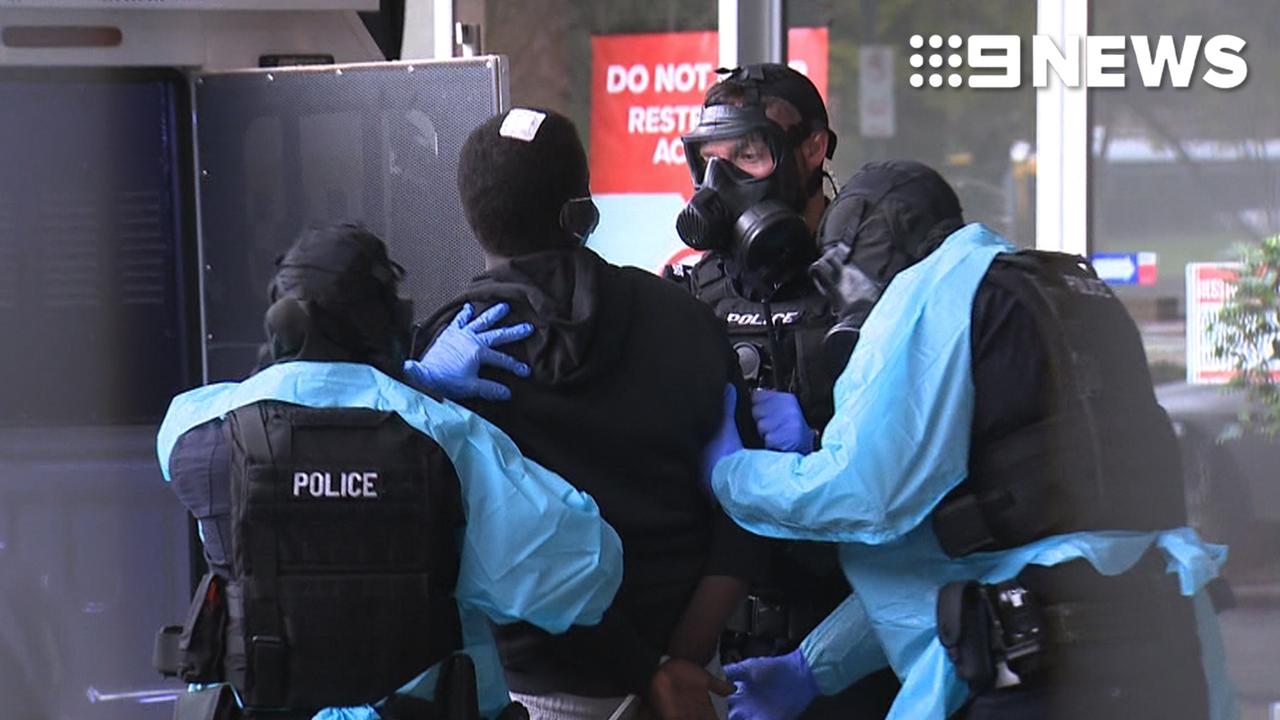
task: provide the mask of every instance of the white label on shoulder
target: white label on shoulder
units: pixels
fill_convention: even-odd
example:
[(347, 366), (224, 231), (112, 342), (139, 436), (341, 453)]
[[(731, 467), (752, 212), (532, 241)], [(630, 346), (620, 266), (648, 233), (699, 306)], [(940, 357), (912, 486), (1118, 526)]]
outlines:
[(530, 142), (535, 138), (540, 126), (546, 117), (545, 113), (535, 111), (524, 108), (515, 108), (509, 111), (500, 128), (500, 136), (521, 140), (525, 142)]

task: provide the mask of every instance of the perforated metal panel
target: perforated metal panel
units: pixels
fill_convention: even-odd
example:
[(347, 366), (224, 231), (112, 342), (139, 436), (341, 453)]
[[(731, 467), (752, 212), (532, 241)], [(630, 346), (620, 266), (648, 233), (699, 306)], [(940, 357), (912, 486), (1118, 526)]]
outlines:
[(453, 296), (482, 268), (482, 257), (465, 221), (456, 186), (457, 158), (469, 131), (502, 109), (507, 98), (505, 65), (500, 57), (421, 63), (394, 63), (212, 74), (196, 80), (198, 165), (203, 257), (203, 306), (206, 324), (206, 367), (209, 381), (244, 377), (253, 367), (263, 336), (261, 321), (275, 260), (304, 227), (342, 222), (362, 223), (387, 241), (392, 257), (407, 269), (405, 288), (422, 317)]

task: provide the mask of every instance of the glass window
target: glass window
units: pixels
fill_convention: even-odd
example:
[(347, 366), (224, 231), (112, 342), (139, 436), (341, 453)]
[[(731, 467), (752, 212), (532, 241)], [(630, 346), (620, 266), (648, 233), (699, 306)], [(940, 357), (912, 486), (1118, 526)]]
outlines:
[[(718, 48), (716, 2), (609, 0), (592, 4), (558, 0), (518, 3), (484, 1), (484, 50), (509, 56), (512, 105), (547, 107), (567, 114), (577, 125), (589, 153), (593, 193), (602, 218), (589, 246), (610, 260), (655, 271), (688, 251), (675, 234), (675, 218), (693, 188), (679, 136), (696, 125), (704, 89), (715, 80)], [(475, 19), (474, 8), (459, 9), (459, 17)]]
[[(583, 135), (584, 142), (589, 142), (592, 83), (592, 41), (594, 37), (629, 34), (662, 34), (692, 31), (716, 31), (718, 5), (710, 0), (683, 3), (679, 0), (604, 0), (600, 2), (584, 3), (567, 0), (537, 0), (515, 3), (502, 0), (480, 0), (469, 4), (483, 6), (484, 51), (506, 55), (510, 60), (511, 99), (513, 104), (550, 108), (566, 114), (575, 121)], [(465, 0), (460, 0), (459, 17), (470, 11)]]
[[(1215, 386), (1230, 374), (1212, 355), (1205, 319), (1221, 306), (1226, 286), (1222, 264), (1237, 259), (1236, 244), (1257, 242), (1280, 231), (1280, 75), (1280, 6), (1271, 0), (1217, 2), (1124, 0), (1093, 3), (1090, 35), (1128, 36), (1126, 88), (1090, 89), (1091, 149), (1089, 182), (1093, 259), (1140, 326), (1159, 397), (1181, 433), (1190, 521), (1209, 540), (1230, 544), (1230, 556), (1224, 572), (1238, 597), (1249, 600), (1219, 614), (1229, 668), (1245, 718), (1273, 717), (1280, 695), (1274, 681), (1280, 662), (1280, 606), (1275, 588), (1280, 576), (1275, 550), (1280, 540), (1280, 444), (1238, 429), (1237, 420), (1245, 399)], [(1221, 34), (1237, 36), (1247, 43), (1240, 55), (1248, 64), (1248, 80), (1229, 91), (1212, 86), (1205, 78), (1223, 58), (1212, 56), (1208, 44)], [(1138, 43), (1159, 50), (1160, 36), (1186, 63), (1184, 71), (1143, 78)], [(1174, 88), (1179, 73), (1190, 87)]]
[[(1160, 89), (1148, 88), (1134, 62), (1129, 69), (1125, 88), (1091, 90), (1092, 133), (1090, 186), (1093, 253), (1116, 265), (1113, 285), (1143, 329), (1149, 359), (1160, 380), (1187, 376), (1187, 265), (1231, 260), (1236, 242), (1255, 242), (1280, 230), (1280, 78), (1267, 70), (1280, 62), (1280, 6), (1261, 0), (1209, 7), (1202, 3), (1180, 2), (1152, 13), (1149, 3), (1132, 0), (1097, 4), (1092, 20), (1091, 34), (1141, 36), (1153, 45), (1165, 34), (1193, 65), (1189, 88), (1173, 90), (1171, 77), (1164, 77)], [(1204, 46), (1217, 34), (1239, 35), (1248, 43), (1243, 53), (1252, 71), (1242, 87), (1220, 91), (1202, 80), (1209, 67)], [(1131, 256), (1142, 272), (1119, 278)], [(1199, 38), (1201, 53), (1189, 44), (1189, 36)]]
[[(829, 41), (829, 113), (840, 143), (832, 166), (838, 179), (844, 181), (870, 160), (905, 158), (917, 160), (937, 168), (956, 188), (968, 219), (986, 223), (1022, 246), (1034, 246), (1034, 196), (1035, 93), (1030, 86), (1007, 90), (971, 89), (963, 85), (963, 73), (955, 69), (967, 62), (963, 41), (973, 34), (1009, 34), (1027, 37), (1035, 32), (1035, 4), (1024, 0), (978, 0), (962, 3), (940, 3), (928, 0), (898, 2), (807, 0), (786, 3), (787, 20), (792, 27), (825, 27)], [(961, 87), (952, 87), (952, 75), (962, 80)], [(919, 75), (920, 87), (913, 87), (912, 75)], [(913, 48), (912, 37), (918, 35), (920, 48)]]

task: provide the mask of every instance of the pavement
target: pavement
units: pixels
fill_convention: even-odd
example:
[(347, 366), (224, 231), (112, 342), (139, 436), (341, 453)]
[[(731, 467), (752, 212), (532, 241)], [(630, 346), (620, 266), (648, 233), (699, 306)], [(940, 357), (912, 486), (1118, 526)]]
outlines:
[(1228, 670), (1237, 691), (1241, 709), (1241, 720), (1280, 720), (1280, 581), (1235, 584), (1234, 590), (1239, 605), (1221, 613), (1219, 619), (1228, 662)]

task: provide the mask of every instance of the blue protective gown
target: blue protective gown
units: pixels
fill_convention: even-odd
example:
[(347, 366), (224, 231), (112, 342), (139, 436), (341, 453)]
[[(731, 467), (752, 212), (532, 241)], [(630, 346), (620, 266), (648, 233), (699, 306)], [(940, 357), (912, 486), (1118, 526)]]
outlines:
[[(365, 408), (396, 413), (409, 425), (433, 439), (442, 448), (456, 469), (466, 519), (455, 595), (462, 624), (464, 649), (475, 662), (482, 715), (493, 718), (509, 701), (502, 668), (485, 618), (501, 623), (526, 621), (555, 634), (575, 624), (597, 624), (620, 586), (623, 565), (620, 539), (601, 517), (595, 501), (553, 473), (524, 458), (506, 435), (476, 414), (449, 401), (438, 402), (364, 364), (300, 362), (275, 364), (242, 382), (212, 384), (175, 397), (158, 433), (157, 450), (165, 480), (169, 480), (169, 457), (179, 437), (192, 428), (254, 402), (274, 400), (312, 407)], [(432, 698), (439, 672), (437, 664), (406, 685), (400, 692)], [(372, 707), (326, 709), (315, 717), (325, 720), (377, 718)]]
[[(982, 224), (972, 224), (952, 234), (932, 255), (896, 276), (869, 315), (848, 365), (834, 387), (836, 414), (823, 433), (821, 449), (808, 455), (754, 450), (739, 451), (717, 463), (712, 488), (731, 517), (754, 533), (777, 538), (839, 542), (842, 566), (856, 592), (806, 638), (801, 647), (822, 693), (833, 694), (874, 669), (890, 664), (904, 683), (889, 716), (893, 720), (942, 720), (964, 703), (969, 688), (956, 674), (937, 636), (935, 610), (937, 590), (950, 581), (976, 579), (990, 583), (1008, 580), (1029, 564), (1049, 566), (1083, 557), (1105, 576), (1126, 572), (1153, 544), (1163, 550), (1186, 595), (1197, 594), (1225, 560), (1225, 547), (1204, 544), (1188, 527), (1162, 532), (1084, 532), (1051, 537), (1014, 549), (952, 559), (944, 553), (926, 520), (936, 504), (966, 477), (974, 397), (971, 361), (971, 311), (976, 290), (995, 256), (1014, 248)], [(1217, 626), (1201, 594), (1196, 597), (1205, 658), (1221, 657)], [(1231, 701), (1219, 662), (1209, 675), (1214, 718), (1228, 717)]]

